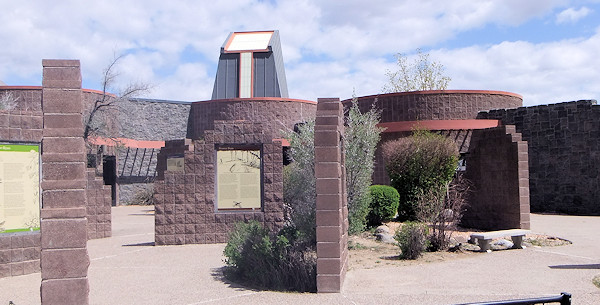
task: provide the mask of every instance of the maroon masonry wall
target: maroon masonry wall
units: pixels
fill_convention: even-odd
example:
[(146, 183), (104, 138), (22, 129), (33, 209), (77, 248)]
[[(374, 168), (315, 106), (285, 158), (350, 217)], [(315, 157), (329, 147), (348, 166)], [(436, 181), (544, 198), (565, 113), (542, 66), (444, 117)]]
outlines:
[(314, 143), (315, 149), (315, 169), (317, 198), (316, 209), (317, 257), (317, 292), (341, 292), (348, 264), (348, 214), (343, 145), (344, 123), (343, 106), (338, 99), (319, 99), (316, 118)]
[(40, 259), (41, 235), (39, 231), (34, 232), (24, 232), (4, 234), (0, 234), (0, 278), (40, 272)]
[(192, 132), (187, 136), (191, 138), (200, 138), (203, 134), (205, 130), (214, 130), (214, 121), (221, 120), (233, 121), (238, 120), (243, 120), (262, 123), (263, 127), (264, 133), (274, 138), (282, 138), (281, 130), (293, 130), (294, 124), (300, 122), (304, 122), (311, 118), (315, 118), (316, 107), (316, 103), (311, 101), (284, 98), (266, 97), (261, 98), (241, 98), (222, 100), (211, 100), (192, 103), (191, 110), (191, 114), (189, 118), (189, 127)]
[[(264, 133), (260, 123), (239, 121), (214, 121), (215, 130), (204, 130), (203, 139), (166, 141), (166, 145), (158, 155), (157, 178), (154, 183), (155, 193), (155, 245), (196, 244), (223, 243), (227, 241), (229, 232), (233, 229), (235, 223), (253, 220), (259, 221), (272, 231), (276, 231), (282, 227), (284, 222), (283, 207), (283, 179), (282, 175), (283, 161), (281, 142), (274, 142), (269, 134)], [(262, 147), (263, 157), (263, 211), (215, 211), (215, 144), (250, 144)], [(166, 171), (167, 156), (184, 154), (184, 172), (174, 172)]]
[[(370, 110), (372, 105), (381, 110), (381, 123), (406, 122), (429, 120), (461, 120), (476, 119), (479, 112), (484, 110), (510, 108), (522, 106), (522, 99), (520, 95), (508, 92), (498, 91), (472, 90), (446, 90), (442, 91), (420, 91), (384, 94), (361, 97), (357, 98), (359, 109), (364, 112)], [(472, 128), (462, 129), (448, 128), (435, 130), (450, 137), (456, 142), (460, 152), (464, 153), (468, 150)], [(375, 155), (375, 164), (373, 178), (373, 183), (389, 185), (389, 180), (379, 145)], [(411, 132), (384, 132), (380, 143), (408, 136)], [(352, 105), (352, 99), (342, 101), (346, 109)]]
[(494, 128), (477, 130), (473, 131), (471, 145), (467, 161), (466, 177), (474, 184), (474, 190), (470, 194), (470, 204), (464, 214), (462, 221), (463, 226), (473, 228), (492, 230), (520, 228), (525, 229), (530, 229), (529, 200), (529, 178), (527, 142), (522, 140), (521, 135), (515, 131), (515, 126), (509, 125)]
[(87, 168), (87, 183), (86, 187), (87, 203), (86, 209), (87, 211), (87, 229), (88, 239), (93, 239), (109, 237), (112, 235), (111, 208), (112, 204), (111, 190), (111, 186), (104, 184), (103, 178), (96, 175), (96, 168)]

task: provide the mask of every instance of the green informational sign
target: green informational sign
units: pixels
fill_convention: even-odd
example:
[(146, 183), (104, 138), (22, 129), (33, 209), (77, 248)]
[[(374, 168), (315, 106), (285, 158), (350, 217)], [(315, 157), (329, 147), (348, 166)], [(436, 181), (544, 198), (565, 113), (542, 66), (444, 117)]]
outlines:
[(0, 233), (6, 233), (39, 229), (40, 209), (40, 175), (40, 158), (38, 145), (14, 144), (0, 144)]
[(217, 153), (217, 209), (222, 210), (243, 210), (248, 209), (253, 210), (257, 210), (261, 208), (261, 154), (260, 150), (242, 149), (231, 149), (221, 148)]

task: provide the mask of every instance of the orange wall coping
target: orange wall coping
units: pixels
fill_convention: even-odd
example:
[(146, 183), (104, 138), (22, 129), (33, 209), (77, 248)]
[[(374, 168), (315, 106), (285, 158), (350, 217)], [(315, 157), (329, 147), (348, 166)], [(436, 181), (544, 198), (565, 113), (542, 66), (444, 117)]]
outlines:
[(89, 139), (90, 143), (97, 145), (104, 145), (113, 146), (122, 145), (126, 147), (133, 148), (146, 148), (159, 149), (165, 146), (165, 141), (151, 141), (139, 140), (123, 138), (113, 138), (115, 139), (109, 138), (95, 137)]
[(395, 132), (411, 131), (415, 128), (421, 128), (431, 130), (456, 130), (479, 129), (491, 128), (500, 126), (500, 120), (467, 119), (465, 120), (429, 120), (413, 121), (393, 122), (381, 123), (376, 126), (385, 128), (384, 133)]
[(192, 102), (192, 104), (198, 103), (221, 102), (244, 101), (271, 101), (292, 102), (299, 102), (311, 104), (317, 104), (317, 102), (313, 101), (297, 99), (290, 98), (274, 97), (254, 97), (252, 98), (237, 98), (225, 99), (209, 100)]
[[(524, 98), (520, 95), (515, 93), (505, 91), (489, 90), (426, 90), (422, 91), (399, 92), (395, 93), (385, 93), (365, 96), (357, 97), (359, 99), (389, 96), (417, 95), (423, 95), (446, 94), (481, 94), (504, 95), (511, 96), (519, 98)], [(351, 101), (353, 99), (347, 99), (341, 102)]]
[[(41, 86), (0, 86), (0, 90), (40, 90), (44, 88)], [(91, 89), (82, 89), (82, 91), (92, 93), (103, 94), (103, 92), (99, 90)], [(108, 92), (105, 94), (113, 97), (116, 97), (116, 95)]]

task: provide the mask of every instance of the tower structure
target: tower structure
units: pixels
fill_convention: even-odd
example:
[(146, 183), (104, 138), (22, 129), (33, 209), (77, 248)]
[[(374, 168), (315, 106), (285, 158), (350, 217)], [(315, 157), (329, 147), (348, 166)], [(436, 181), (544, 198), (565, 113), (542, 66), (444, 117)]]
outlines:
[(212, 100), (221, 99), (267, 97), (277, 97), (288, 98), (288, 93), (279, 35), (278, 30), (272, 31), (238, 32), (231, 32), (222, 46), (212, 96)]

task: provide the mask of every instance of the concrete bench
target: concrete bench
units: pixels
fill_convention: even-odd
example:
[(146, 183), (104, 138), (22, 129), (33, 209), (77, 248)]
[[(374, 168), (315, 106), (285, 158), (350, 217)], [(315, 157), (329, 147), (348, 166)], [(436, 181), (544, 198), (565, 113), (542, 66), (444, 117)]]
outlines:
[(513, 249), (522, 249), (522, 240), (525, 235), (530, 233), (530, 230), (514, 229), (507, 230), (503, 230), (486, 232), (476, 233), (470, 235), (470, 242), (474, 243), (476, 239), (481, 250), (482, 251), (486, 251), (490, 250), (490, 243), (492, 239), (508, 236), (512, 236), (511, 237), (513, 244)]

